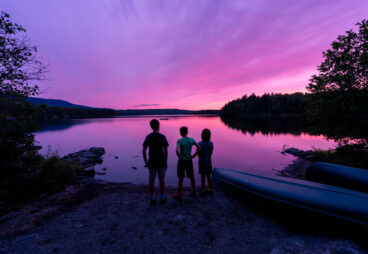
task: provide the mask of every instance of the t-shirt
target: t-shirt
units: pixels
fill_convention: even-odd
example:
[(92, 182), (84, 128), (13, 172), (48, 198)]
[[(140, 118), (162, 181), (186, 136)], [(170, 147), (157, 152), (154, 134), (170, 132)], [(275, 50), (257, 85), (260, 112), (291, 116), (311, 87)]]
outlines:
[(149, 148), (149, 152), (148, 167), (151, 168), (161, 168), (165, 166), (167, 162), (164, 153), (164, 147), (166, 147), (169, 145), (165, 136), (157, 132), (153, 132), (147, 136), (143, 142), (143, 146)]
[(201, 149), (199, 153), (199, 159), (198, 161), (199, 165), (212, 165), (211, 156), (213, 152), (213, 144), (211, 141), (207, 142), (203, 141), (200, 141), (199, 144), (201, 147)]
[(191, 160), (192, 158), (191, 154), (192, 146), (197, 144), (195, 140), (193, 138), (187, 137), (183, 137), (177, 141), (177, 145), (180, 146), (180, 155), (183, 159), (187, 160)]

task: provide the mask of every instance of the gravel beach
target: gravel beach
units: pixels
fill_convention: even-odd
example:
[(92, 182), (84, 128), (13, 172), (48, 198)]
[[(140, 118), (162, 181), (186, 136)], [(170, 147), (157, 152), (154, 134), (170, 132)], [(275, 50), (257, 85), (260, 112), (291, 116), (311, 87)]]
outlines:
[(171, 198), (176, 189), (168, 188), (168, 200), (167, 204), (150, 206), (148, 201), (147, 186), (109, 183), (90, 180), (85, 183), (70, 187), (67, 191), (44, 198), (17, 211), (0, 218), (0, 253), (270, 253), (274, 254), (285, 253), (367, 253), (364, 247), (349, 237), (320, 233), (318, 229), (310, 231), (288, 226), (273, 218), (260, 213), (245, 202), (235, 198), (228, 192), (215, 186), (213, 196), (198, 197), (196, 200), (189, 197), (189, 189), (185, 189), (184, 201), (181, 203)]

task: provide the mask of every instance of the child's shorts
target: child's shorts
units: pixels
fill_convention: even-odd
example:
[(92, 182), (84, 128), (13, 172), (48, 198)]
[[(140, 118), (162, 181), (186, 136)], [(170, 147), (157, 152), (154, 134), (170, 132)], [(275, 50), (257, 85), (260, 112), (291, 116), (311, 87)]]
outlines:
[(185, 176), (185, 174), (187, 178), (190, 178), (194, 176), (193, 168), (193, 164), (192, 160), (189, 160), (179, 159), (177, 167), (177, 176), (179, 179), (183, 179)]
[(156, 177), (157, 174), (158, 176), (158, 178), (161, 179), (165, 178), (166, 174), (166, 167), (162, 168), (149, 168), (149, 178), (151, 179), (155, 179)]
[(199, 174), (202, 175), (208, 175), (212, 174), (212, 165), (199, 165)]

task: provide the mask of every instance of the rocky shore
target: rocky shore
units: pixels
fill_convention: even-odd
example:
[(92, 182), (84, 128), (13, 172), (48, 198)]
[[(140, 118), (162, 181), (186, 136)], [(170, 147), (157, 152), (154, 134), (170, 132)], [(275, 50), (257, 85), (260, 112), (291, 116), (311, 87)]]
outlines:
[(285, 253), (366, 253), (365, 249), (348, 237), (343, 238), (320, 233), (318, 229), (314, 232), (290, 227), (254, 210), (245, 203), (233, 198), (230, 194), (215, 187), (213, 196), (202, 197), (195, 199), (189, 197), (189, 189), (185, 190), (184, 202), (180, 203), (170, 198), (176, 189), (168, 188), (169, 200), (165, 205), (150, 206), (148, 202), (147, 187), (143, 186), (106, 183), (93, 181), (87, 184), (82, 192), (74, 189), (71, 194), (67, 192), (40, 201), (13, 214), (2, 220), (0, 227), (0, 253), (231, 253), (270, 253), (274, 254)]
[(62, 159), (69, 161), (74, 161), (78, 163), (82, 167), (84, 171), (83, 170), (84, 175), (90, 176), (94, 176), (96, 172), (94, 166), (97, 164), (102, 164), (103, 160), (102, 157), (105, 153), (105, 149), (102, 147), (91, 147), (91, 148), (79, 151), (79, 152), (72, 153), (65, 156)]
[(299, 179), (305, 179), (307, 168), (313, 163), (314, 157), (312, 154), (312, 151), (308, 150), (309, 151), (305, 151), (294, 148), (288, 148), (281, 152), (283, 154), (287, 153), (292, 155), (295, 156), (295, 160), (284, 168), (284, 169), (278, 172), (277, 171), (277, 175), (285, 177), (287, 177)]
[[(86, 176), (80, 176), (77, 181), (61, 192), (50, 196), (43, 197), (19, 210), (0, 218), (0, 253), (270, 253), (274, 254), (287, 253), (367, 253), (366, 245), (358, 240), (345, 228), (334, 230), (326, 230), (327, 225), (317, 224), (306, 226), (302, 222), (307, 219), (303, 217), (292, 223), (288, 217), (281, 219), (276, 209), (258, 201), (255, 206), (251, 200), (239, 200), (227, 191), (215, 186), (213, 196), (199, 197), (193, 200), (189, 195), (189, 189), (184, 190), (184, 201), (179, 203), (171, 198), (176, 188), (167, 188), (168, 202), (163, 205), (150, 206), (148, 201), (147, 186), (102, 182)], [(104, 152), (100, 147), (81, 151), (65, 157), (65, 159), (78, 160), (81, 164), (90, 169), (97, 164)]]

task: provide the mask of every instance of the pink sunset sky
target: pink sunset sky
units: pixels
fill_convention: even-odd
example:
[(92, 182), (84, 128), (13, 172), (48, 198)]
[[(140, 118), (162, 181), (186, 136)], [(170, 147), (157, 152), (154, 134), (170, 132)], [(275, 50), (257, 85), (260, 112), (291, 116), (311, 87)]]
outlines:
[(368, 18), (368, 0), (185, 0), (128, 1), (124, 0), (64, 0), (60, 1), (40, 0), (1, 0), (0, 9), (10, 14), (14, 21), (24, 26), (32, 42), (37, 45), (42, 59), (51, 66), (48, 80), (41, 83), (42, 98), (64, 99), (77, 104), (118, 109), (141, 108), (218, 109), (229, 100), (253, 93), (260, 95), (266, 92), (290, 93), (297, 91), (304, 91), (309, 79), (322, 59), (322, 51), (326, 50), (337, 36), (354, 27), (356, 23)]

